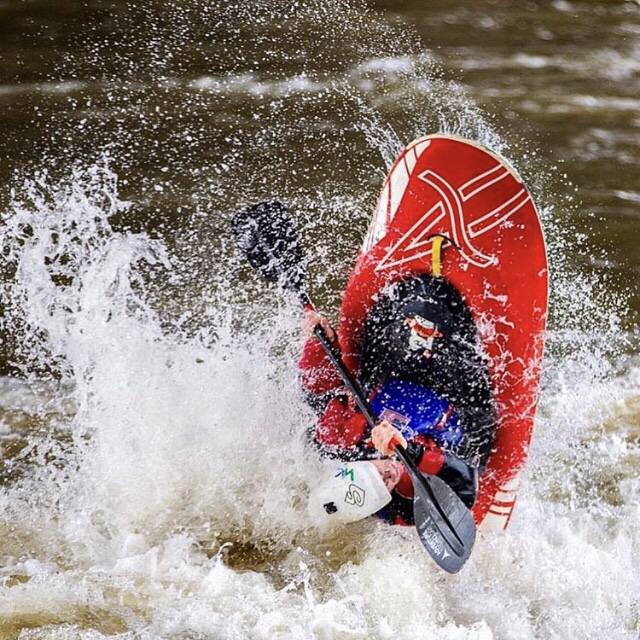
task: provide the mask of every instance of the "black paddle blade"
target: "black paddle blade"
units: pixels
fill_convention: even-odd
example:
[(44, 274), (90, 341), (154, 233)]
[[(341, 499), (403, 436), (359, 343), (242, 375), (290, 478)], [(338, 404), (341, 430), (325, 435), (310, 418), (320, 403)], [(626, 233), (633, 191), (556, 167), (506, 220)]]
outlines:
[(434, 475), (426, 477), (421, 474), (420, 481), (414, 480), (414, 514), (416, 529), (422, 543), (436, 563), (447, 572), (452, 573), (459, 571), (468, 558), (473, 548), (476, 529), (472, 514), (448, 485)]
[(232, 220), (232, 228), (239, 248), (245, 255), (252, 266), (266, 279), (300, 295), (304, 290), (304, 257), (295, 225), (286, 207), (278, 201), (269, 201), (247, 207), (236, 213)]

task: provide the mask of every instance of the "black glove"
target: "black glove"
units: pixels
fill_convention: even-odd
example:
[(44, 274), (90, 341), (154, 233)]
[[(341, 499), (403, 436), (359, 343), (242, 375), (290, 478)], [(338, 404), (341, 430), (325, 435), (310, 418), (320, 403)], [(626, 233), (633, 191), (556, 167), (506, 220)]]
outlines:
[(472, 507), (477, 499), (478, 487), (477, 469), (448, 451), (444, 451), (445, 459), (443, 467), (436, 475), (450, 486), (468, 508)]

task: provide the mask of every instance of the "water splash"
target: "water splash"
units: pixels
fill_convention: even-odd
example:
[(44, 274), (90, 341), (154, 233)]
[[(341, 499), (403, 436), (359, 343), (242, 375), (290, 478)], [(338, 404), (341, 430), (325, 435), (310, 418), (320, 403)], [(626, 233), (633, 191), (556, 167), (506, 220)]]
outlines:
[[(605, 304), (608, 289), (592, 275), (585, 280), (571, 262), (577, 240), (563, 220), (566, 202), (558, 193), (558, 179), (523, 142), (499, 131), (461, 88), (441, 77), (436, 60), (406, 30), (387, 27), (359, 2), (271, 3), (162, 3), (162, 9), (135, 8), (113, 18), (124, 21), (125, 38), (96, 41), (63, 71), (89, 77), (84, 85), (67, 85), (74, 113), (63, 125), (53, 118), (46, 129), (55, 168), (15, 188), (2, 230), (3, 265), (12, 277), (3, 284), (4, 328), (12, 337), (13, 368), (31, 384), (19, 401), (28, 419), (18, 425), (3, 413), (3, 438), (17, 433), (24, 448), (14, 457), (21, 471), (7, 478), (0, 492), (1, 629), (28, 637), (291, 637), (413, 638), (429, 634), (448, 639), (581, 637), (613, 631), (627, 639), (637, 630), (637, 508), (637, 361), (625, 363), (620, 378), (617, 335), (622, 304)], [(226, 233), (230, 210), (275, 195), (291, 203), (311, 255), (310, 285), (326, 309), (336, 309), (343, 280), (366, 227), (383, 175), (402, 145), (433, 129), (472, 137), (505, 154), (533, 183), (548, 233), (554, 285), (552, 329), (540, 412), (525, 486), (510, 531), (498, 538), (481, 540), (463, 574), (445, 578), (425, 559), (411, 532), (366, 522), (342, 532), (317, 532), (308, 525), (304, 500), (319, 466), (305, 445), (305, 432), (314, 419), (297, 394), (295, 359), (300, 345), (293, 303), (262, 284), (235, 258)], [(133, 233), (138, 218), (153, 222), (154, 233)], [(107, 146), (112, 160), (91, 165)], [(297, 38), (298, 33), (324, 34), (319, 38)]]
[(118, 198), (116, 177), (105, 167), (94, 167), (85, 172), (74, 172), (67, 182), (53, 187), (43, 178), (25, 185), (25, 192), (5, 220), (2, 242), (8, 264), (15, 269), (15, 278), (4, 291), (9, 304), (5, 324), (19, 331), (21, 365), (35, 379), (35, 371), (46, 371), (77, 409), (50, 432), (29, 433), (21, 457), (29, 461), (30, 471), (4, 491), (3, 553), (14, 560), (25, 557), (25, 539), (29, 541), (27, 553), (54, 564), (109, 566), (130, 554), (130, 547), (146, 550), (185, 530), (191, 542), (214, 550), (226, 540), (276, 546), (288, 543), (306, 527), (304, 496), (313, 461), (306, 462), (299, 411), (282, 389), (295, 386), (295, 364), (268, 357), (273, 345), (286, 343), (290, 326), (278, 331), (256, 323), (253, 335), (236, 335), (227, 314), (221, 314), (216, 343), (205, 344), (163, 332), (159, 313), (152, 308), (145, 283), (145, 268), (159, 265), (170, 272), (171, 265), (164, 247), (144, 234), (117, 233), (109, 220), (127, 208)]

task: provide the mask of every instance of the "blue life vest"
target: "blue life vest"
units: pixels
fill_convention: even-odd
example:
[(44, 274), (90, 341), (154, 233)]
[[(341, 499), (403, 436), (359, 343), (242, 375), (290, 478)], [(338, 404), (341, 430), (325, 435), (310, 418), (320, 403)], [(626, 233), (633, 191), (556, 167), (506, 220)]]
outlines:
[(464, 428), (458, 415), (449, 401), (427, 388), (415, 383), (390, 377), (383, 384), (371, 401), (372, 410), (381, 419), (385, 419), (398, 428), (406, 439), (421, 435), (434, 440), (437, 445), (449, 449), (456, 447), (460, 442), (464, 434)]

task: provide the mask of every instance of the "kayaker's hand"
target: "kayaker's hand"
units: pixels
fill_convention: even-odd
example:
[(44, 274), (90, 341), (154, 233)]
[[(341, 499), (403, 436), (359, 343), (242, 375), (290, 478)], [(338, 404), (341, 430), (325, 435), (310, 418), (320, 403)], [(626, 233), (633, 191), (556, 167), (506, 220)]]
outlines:
[(388, 456), (394, 453), (396, 445), (400, 445), (406, 448), (407, 442), (399, 430), (394, 427), (387, 421), (382, 421), (373, 427), (371, 434), (371, 440), (377, 450), (383, 455)]
[(320, 325), (324, 330), (331, 343), (335, 341), (336, 335), (334, 331), (325, 317), (313, 308), (304, 309), (304, 313), (302, 327), (304, 335), (309, 337), (313, 335), (314, 330), (317, 325)]

